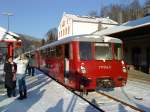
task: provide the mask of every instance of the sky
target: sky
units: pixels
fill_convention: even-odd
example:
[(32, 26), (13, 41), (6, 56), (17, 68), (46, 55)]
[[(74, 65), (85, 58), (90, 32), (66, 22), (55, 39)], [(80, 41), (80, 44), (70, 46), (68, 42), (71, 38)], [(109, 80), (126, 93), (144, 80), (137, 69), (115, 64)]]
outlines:
[[(7, 20), (7, 16), (5, 16), (1, 13), (5, 12), (9, 12), (13, 13), (13, 16), (10, 17), (10, 25), (9, 30), (13, 32), (21, 33), (25, 34), (39, 38), (44, 38), (47, 36), (45, 35), (48, 30), (55, 27), (57, 28), (59, 24), (61, 19), (64, 12), (79, 15), (86, 15), (90, 12), (93, 11), (97, 11), (99, 14), (101, 6), (105, 6), (110, 4), (119, 3), (124, 4), (125, 2), (125, 0), (4, 0), (0, 0), (0, 26), (6, 28), (7, 30), (7, 24), (8, 24)], [(142, 4), (144, 0), (140, 0), (140, 1)], [(126, 0), (127, 1), (132, 1), (130, 0)]]

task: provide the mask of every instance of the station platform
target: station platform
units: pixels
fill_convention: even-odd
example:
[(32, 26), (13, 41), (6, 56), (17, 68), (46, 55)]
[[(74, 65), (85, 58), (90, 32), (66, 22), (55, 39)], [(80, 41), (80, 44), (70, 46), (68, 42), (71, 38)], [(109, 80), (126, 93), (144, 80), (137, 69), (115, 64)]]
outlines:
[(137, 70), (129, 70), (128, 73), (128, 80), (131, 80), (140, 82), (150, 84), (150, 74), (145, 73)]
[(26, 77), (28, 92), (28, 98), (23, 100), (19, 100), (16, 98), (20, 95), (18, 95), (15, 97), (8, 98), (5, 90), (4, 92), (0, 94), (0, 112), (99, 112), (99, 111), (87, 102), (82, 99), (78, 96), (68, 90), (64, 87), (45, 75), (41, 72), (37, 70), (36, 71), (36, 75), (34, 76), (28, 76)]

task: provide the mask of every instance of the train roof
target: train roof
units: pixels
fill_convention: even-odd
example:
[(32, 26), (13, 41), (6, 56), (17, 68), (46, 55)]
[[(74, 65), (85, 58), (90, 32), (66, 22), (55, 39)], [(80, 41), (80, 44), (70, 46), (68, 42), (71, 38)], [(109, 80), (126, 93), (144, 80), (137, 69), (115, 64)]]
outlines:
[(49, 47), (57, 46), (58, 45), (68, 43), (72, 41), (76, 41), (87, 42), (101, 42), (116, 43), (122, 43), (122, 41), (120, 39), (107, 36), (98, 35), (92, 34), (89, 34), (85, 35), (80, 35), (67, 37), (54, 42), (43, 46), (39, 48), (38, 49), (38, 50), (43, 49)]

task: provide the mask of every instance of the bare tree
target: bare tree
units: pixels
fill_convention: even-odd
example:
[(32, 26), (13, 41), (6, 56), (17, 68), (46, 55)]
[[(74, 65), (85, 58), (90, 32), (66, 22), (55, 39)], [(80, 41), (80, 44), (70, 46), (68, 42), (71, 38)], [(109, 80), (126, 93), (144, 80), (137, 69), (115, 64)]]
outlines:
[(88, 15), (94, 17), (99, 17), (98, 13), (96, 13), (98, 12), (93, 10), (91, 11), (90, 11)]
[[(144, 8), (140, 5), (139, 0), (132, 0), (132, 2), (129, 2), (131, 3), (125, 5), (123, 4), (115, 4), (107, 6), (101, 8), (101, 16), (104, 17), (109, 17), (114, 20), (120, 23), (122, 23), (126, 22), (130, 20), (132, 20), (143, 17), (144, 15)], [(150, 0), (146, 0), (149, 1), (150, 1)]]
[(46, 44), (44, 37), (41, 41), (41, 46), (45, 45), (45, 42)]
[(146, 16), (150, 15), (150, 0), (146, 0), (144, 10), (144, 15)]
[(53, 28), (51, 29), (46, 33), (47, 39), (47, 43), (50, 43), (54, 41), (58, 40), (58, 33), (57, 28)]

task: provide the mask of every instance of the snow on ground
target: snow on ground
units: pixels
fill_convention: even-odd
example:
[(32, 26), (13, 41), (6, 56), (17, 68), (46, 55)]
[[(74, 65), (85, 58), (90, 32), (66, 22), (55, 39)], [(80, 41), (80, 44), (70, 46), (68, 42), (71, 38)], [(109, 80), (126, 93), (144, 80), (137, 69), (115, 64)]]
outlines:
[(38, 75), (34, 76), (35, 77), (29, 76), (27, 77), (28, 91), (28, 98), (22, 101), (18, 100), (17, 99), (18, 95), (17, 97), (6, 98), (8, 97), (5, 95), (0, 95), (0, 112), (41, 112), (98, 112), (98, 111), (86, 102), (80, 98), (69, 91), (65, 88), (54, 81), (50, 78), (44, 75), (38, 71), (39, 72)]
[(150, 94), (150, 85), (145, 83), (138, 82), (134, 80), (135, 81), (128, 80), (127, 85), (125, 87), (119, 88), (115, 88), (114, 90), (110, 91), (102, 91), (108, 94), (117, 98), (117, 99), (121, 99), (121, 100), (133, 105), (145, 111), (146, 112), (150, 112), (150, 96), (149, 98)]

